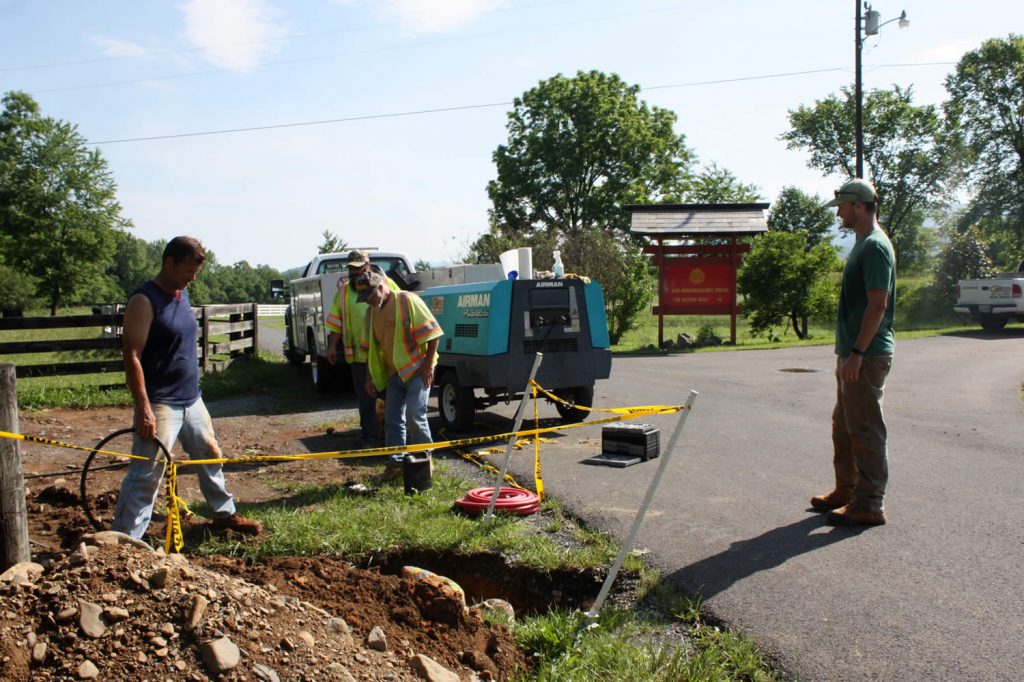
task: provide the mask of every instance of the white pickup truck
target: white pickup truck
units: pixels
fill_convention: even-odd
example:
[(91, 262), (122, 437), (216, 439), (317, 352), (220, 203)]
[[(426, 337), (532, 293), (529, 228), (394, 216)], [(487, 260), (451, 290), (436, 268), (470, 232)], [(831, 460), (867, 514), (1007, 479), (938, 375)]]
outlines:
[[(347, 365), (342, 358), (334, 367), (327, 360), (327, 344), (329, 333), (325, 325), (336, 293), (348, 281), (347, 268), (348, 252), (319, 254), (308, 263), (300, 277), (288, 282), (289, 305), (285, 312), (286, 334), (282, 350), (290, 363), (300, 366), (309, 356), (312, 382), (317, 391), (326, 391), (351, 385), (351, 377)], [(369, 253), (371, 262), (377, 265), (403, 288), (412, 288), (415, 284), (413, 267), (404, 254), (378, 251), (372, 248), (364, 249)], [(272, 289), (283, 292), (285, 283), (279, 280), (272, 283)]]
[(961, 280), (956, 287), (957, 302), (954, 306), (955, 312), (968, 314), (986, 330), (1000, 330), (1012, 319), (1024, 323), (1024, 259), (1019, 264), (1016, 272), (997, 274), (994, 278)]

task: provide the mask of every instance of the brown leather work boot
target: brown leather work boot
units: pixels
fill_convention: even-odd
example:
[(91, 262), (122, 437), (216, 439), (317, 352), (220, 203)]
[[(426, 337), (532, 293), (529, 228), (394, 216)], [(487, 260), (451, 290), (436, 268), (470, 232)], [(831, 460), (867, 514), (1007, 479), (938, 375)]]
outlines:
[(829, 512), (826, 517), (827, 522), (833, 525), (852, 526), (871, 526), (884, 525), (887, 520), (883, 511), (876, 512), (868, 511), (858, 507), (851, 503)]
[(812, 508), (819, 511), (828, 511), (840, 508), (850, 503), (853, 499), (853, 487), (842, 486), (824, 495), (816, 496), (812, 497), (810, 501)]
[(251, 519), (245, 517), (236, 512), (230, 516), (217, 518), (213, 519), (213, 525), (218, 528), (229, 530), (244, 534), (257, 535), (263, 530), (263, 526), (261, 522)]

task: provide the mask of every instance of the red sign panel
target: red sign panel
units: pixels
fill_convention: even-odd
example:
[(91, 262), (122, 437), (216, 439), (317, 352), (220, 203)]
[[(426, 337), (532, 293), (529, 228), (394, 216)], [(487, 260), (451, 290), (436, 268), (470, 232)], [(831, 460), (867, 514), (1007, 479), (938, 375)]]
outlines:
[(716, 309), (730, 312), (735, 304), (734, 279), (735, 268), (730, 261), (718, 259), (702, 259), (688, 258), (686, 263), (673, 264), (663, 263), (660, 269), (660, 283), (659, 306), (663, 314), (677, 314), (685, 312), (699, 312), (706, 309)]

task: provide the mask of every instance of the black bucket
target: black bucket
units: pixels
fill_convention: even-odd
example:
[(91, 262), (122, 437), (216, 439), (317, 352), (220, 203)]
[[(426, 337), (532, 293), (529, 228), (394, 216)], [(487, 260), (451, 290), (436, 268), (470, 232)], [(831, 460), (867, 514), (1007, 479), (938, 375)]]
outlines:
[(405, 494), (412, 495), (432, 488), (431, 469), (431, 458), (429, 454), (416, 454), (410, 453), (405, 456), (403, 463), (403, 481)]

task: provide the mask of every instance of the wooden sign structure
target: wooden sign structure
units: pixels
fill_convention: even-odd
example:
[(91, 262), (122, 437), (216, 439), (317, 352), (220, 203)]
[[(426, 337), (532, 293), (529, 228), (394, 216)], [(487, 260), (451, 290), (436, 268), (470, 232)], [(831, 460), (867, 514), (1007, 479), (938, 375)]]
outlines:
[(730, 342), (736, 343), (736, 318), (742, 312), (737, 303), (736, 274), (742, 262), (742, 254), (749, 252), (749, 244), (740, 244), (739, 239), (758, 235), (768, 230), (766, 214), (769, 203), (744, 203), (740, 204), (668, 204), (628, 205), (624, 208), (631, 213), (631, 233), (641, 235), (654, 242), (644, 247), (644, 253), (652, 255), (659, 272), (658, 301), (652, 312), (658, 316), (658, 347), (664, 342), (664, 315), (730, 315)]

